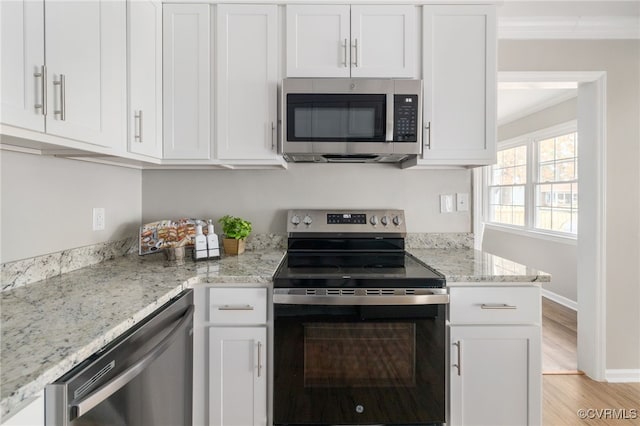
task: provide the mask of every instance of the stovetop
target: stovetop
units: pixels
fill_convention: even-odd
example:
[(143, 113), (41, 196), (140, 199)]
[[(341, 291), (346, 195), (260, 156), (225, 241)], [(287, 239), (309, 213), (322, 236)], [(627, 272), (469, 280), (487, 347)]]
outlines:
[(290, 210), (287, 217), (288, 243), (287, 253), (274, 275), (274, 288), (320, 288), (324, 287), (367, 288), (441, 288), (445, 286), (444, 276), (404, 251), (404, 238), (406, 234), (404, 211), (395, 209), (371, 210)]
[[(290, 255), (285, 255), (274, 276), (274, 288), (281, 288), (354, 287), (379, 288), (441, 288), (445, 286), (445, 277), (408, 253), (401, 253), (399, 261), (397, 255), (393, 257), (393, 262), (389, 263), (388, 255), (364, 254), (341, 254), (324, 254), (316, 265), (300, 265), (300, 260), (294, 257), (290, 260)], [(301, 266), (291, 266), (291, 263), (296, 264)]]

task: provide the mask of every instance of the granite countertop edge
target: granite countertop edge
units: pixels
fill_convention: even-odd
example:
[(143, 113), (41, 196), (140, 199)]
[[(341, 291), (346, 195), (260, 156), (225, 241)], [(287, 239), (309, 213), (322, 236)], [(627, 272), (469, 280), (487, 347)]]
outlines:
[[(18, 412), (32, 401), (34, 397), (50, 383), (54, 381), (143, 320), (149, 315), (186, 289), (193, 288), (199, 285), (213, 285), (217, 284), (232, 285), (239, 288), (244, 287), (268, 287), (271, 283), (275, 267), (267, 274), (251, 275), (247, 274), (229, 275), (211, 273), (209, 267), (217, 261), (196, 262), (195, 265), (205, 265), (204, 271), (196, 270), (195, 275), (185, 279), (174, 286), (170, 284), (165, 291), (154, 297), (153, 301), (115, 325), (72, 352), (63, 356), (59, 361), (53, 361), (51, 366), (26, 383), (18, 386), (0, 400), (0, 421), (4, 421)], [(227, 262), (232, 262), (237, 258), (237, 263), (241, 265), (243, 260), (249, 259), (248, 263), (260, 261), (262, 257), (248, 252), (248, 256), (227, 257)], [(136, 255), (130, 255), (117, 259), (113, 259), (101, 264), (90, 266), (94, 270), (103, 266), (117, 264), (118, 260), (129, 259), (141, 259)], [(277, 265), (284, 254), (284, 250), (274, 250), (266, 252), (277, 260)], [(47, 285), (44, 281), (56, 281), (52, 280), (44, 280), (33, 285)], [(158, 264), (167, 267), (171, 263), (166, 261)], [(2, 387), (11, 385), (11, 383), (0, 383)], [(23, 292), (29, 286), (20, 288)], [(119, 280), (115, 275), (113, 281)]]
[[(51, 361), (52, 365), (27, 383), (19, 385), (9, 395), (2, 397), (0, 404), (0, 417), (5, 419), (7, 415), (12, 415), (24, 407), (48, 384), (52, 382), (141, 321), (153, 312), (184, 290), (198, 285), (223, 284), (232, 284), (239, 287), (271, 286), (273, 274), (284, 252), (280, 249), (266, 252), (270, 259), (269, 267), (270, 273), (250, 274), (241, 272), (227, 275), (216, 270), (212, 273), (207, 265), (204, 271), (195, 267), (192, 276), (181, 278), (175, 286), (169, 283), (164, 292), (154, 298), (152, 302), (101, 334), (71, 353), (66, 355), (60, 361)], [(550, 280), (550, 275), (513, 262), (513, 266), (524, 268), (503, 275), (486, 269), (488, 264), (502, 259), (474, 249), (408, 249), (411, 254), (445, 275), (448, 287), (476, 285), (484, 286), (519, 283), (523, 285), (539, 285)], [(234, 262), (241, 267), (262, 261), (262, 255), (256, 254), (244, 258), (240, 257), (235, 260), (227, 258), (229, 263)], [(99, 268), (103, 265), (115, 265), (106, 262), (91, 268)], [(132, 268), (141, 261), (129, 264), (124, 266)], [(132, 255), (123, 257), (132, 259)], [(107, 262), (118, 262), (118, 259)], [(8, 383), (0, 383), (4, 387)], [(241, 264), (246, 259), (246, 265)], [(113, 280), (119, 279), (114, 275)]]

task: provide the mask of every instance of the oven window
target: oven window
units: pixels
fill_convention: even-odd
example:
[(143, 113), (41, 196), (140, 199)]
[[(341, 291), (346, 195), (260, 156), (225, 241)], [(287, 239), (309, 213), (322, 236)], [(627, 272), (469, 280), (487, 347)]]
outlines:
[(401, 387), (416, 386), (415, 364), (415, 324), (409, 323), (304, 323), (304, 388), (323, 387)]
[(348, 142), (384, 141), (386, 128), (386, 96), (371, 94), (288, 94), (287, 99), (287, 141)]

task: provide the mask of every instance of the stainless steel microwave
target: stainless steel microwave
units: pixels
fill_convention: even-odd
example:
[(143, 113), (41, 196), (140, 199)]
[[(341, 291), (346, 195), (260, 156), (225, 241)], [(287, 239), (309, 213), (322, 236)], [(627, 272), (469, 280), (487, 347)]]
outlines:
[(422, 81), (405, 79), (346, 79), (341, 78), (321, 79), (292, 78), (283, 80), (281, 109), (282, 131), (282, 150), (285, 160), (292, 162), (401, 162), (422, 153)]

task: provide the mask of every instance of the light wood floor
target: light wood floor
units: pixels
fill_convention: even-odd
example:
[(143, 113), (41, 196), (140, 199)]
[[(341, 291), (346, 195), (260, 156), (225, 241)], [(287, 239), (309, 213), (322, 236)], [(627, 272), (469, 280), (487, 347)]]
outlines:
[(542, 368), (543, 374), (577, 374), (577, 312), (543, 297), (542, 300)]
[[(640, 425), (640, 384), (616, 384), (594, 381), (577, 371), (577, 312), (542, 297), (543, 347), (543, 426), (572, 426), (576, 425), (591, 426), (632, 426)], [(578, 410), (586, 410), (587, 418), (582, 420)]]
[[(543, 426), (572, 426), (576, 425), (591, 426), (633, 426), (640, 425), (640, 383), (614, 383), (596, 382), (583, 375), (543, 375)], [(579, 417), (578, 410), (587, 410), (589, 417), (583, 420)], [(609, 409), (614, 411), (608, 413), (597, 410)]]

